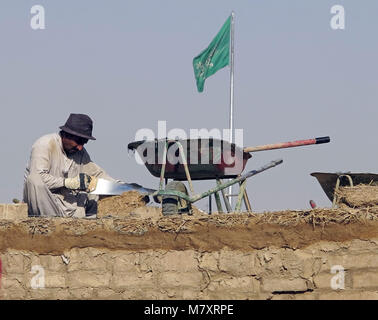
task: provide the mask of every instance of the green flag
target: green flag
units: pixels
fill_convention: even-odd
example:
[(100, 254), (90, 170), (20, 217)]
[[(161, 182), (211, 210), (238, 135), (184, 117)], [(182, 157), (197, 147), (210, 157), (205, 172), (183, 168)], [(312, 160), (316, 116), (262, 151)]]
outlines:
[(229, 51), (230, 39), (231, 19), (231, 15), (226, 21), (219, 32), (212, 41), (209, 46), (193, 59), (193, 64), (194, 70), (197, 86), (198, 91), (203, 92), (205, 79), (209, 77), (221, 69), (229, 64)]

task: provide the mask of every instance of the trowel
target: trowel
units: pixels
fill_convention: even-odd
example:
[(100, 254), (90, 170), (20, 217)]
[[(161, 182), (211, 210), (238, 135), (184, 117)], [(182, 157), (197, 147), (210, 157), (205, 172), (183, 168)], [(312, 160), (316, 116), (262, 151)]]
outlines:
[(135, 183), (119, 183), (100, 178), (99, 179), (98, 177), (96, 186), (94, 190), (89, 193), (89, 194), (98, 195), (120, 195), (124, 192), (129, 191), (137, 191), (142, 194), (145, 195), (149, 195), (155, 192), (157, 190), (146, 188), (142, 186)]

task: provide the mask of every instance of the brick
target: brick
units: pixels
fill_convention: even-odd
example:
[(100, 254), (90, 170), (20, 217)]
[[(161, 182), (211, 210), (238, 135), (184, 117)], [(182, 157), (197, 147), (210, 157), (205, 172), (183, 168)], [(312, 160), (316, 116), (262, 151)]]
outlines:
[(328, 255), (326, 259), (326, 263), (322, 264), (321, 271), (326, 271), (330, 272), (331, 268), (336, 265), (342, 266), (345, 270), (350, 269), (362, 269), (374, 267), (378, 265), (378, 253), (364, 253), (360, 254), (354, 254), (332, 255)]
[(214, 293), (218, 291), (223, 293), (227, 292), (231, 294), (235, 294), (242, 299), (260, 292), (260, 282), (252, 277), (245, 276), (247, 277), (229, 277), (219, 280), (215, 281), (211, 281), (205, 291), (208, 291)]
[(109, 286), (111, 275), (108, 273), (101, 273), (93, 271), (74, 271), (69, 273), (68, 272), (67, 280), (67, 284), (69, 288), (80, 288), (91, 287), (95, 288), (100, 287), (105, 287)]
[(308, 287), (306, 280), (305, 280), (301, 278), (287, 279), (281, 278), (264, 278), (262, 281), (262, 290), (266, 292), (302, 292), (307, 291)]
[(79, 251), (85, 251), (86, 255), (87, 255), (92, 258), (95, 258), (99, 256), (107, 256), (108, 254), (107, 250), (105, 251), (102, 249), (95, 248), (91, 247), (86, 247), (88, 248), (79, 249)]
[(319, 273), (322, 263), (322, 259), (319, 257), (317, 257), (312, 254), (305, 251), (300, 250), (296, 250), (294, 253), (296, 257), (297, 260), (301, 262), (301, 270), (300, 275), (305, 278), (309, 278), (315, 274)]
[(124, 300), (126, 299), (129, 300), (158, 300), (167, 299), (167, 297), (162, 293), (156, 290), (146, 290), (148, 291), (141, 289), (134, 289), (130, 290), (126, 290), (121, 293), (120, 294), (120, 298)]
[(65, 264), (63, 261), (61, 256), (56, 256), (44, 255), (46, 256), (41, 256), (41, 264), (42, 266), (46, 266), (46, 269), (49, 271), (60, 272), (66, 272), (67, 269)]
[(26, 203), (22, 203), (18, 204), (8, 204), (7, 206), (6, 219), (15, 220), (22, 219), (26, 219), (28, 216), (28, 208)]
[(197, 290), (201, 290), (199, 289), (206, 284), (203, 280), (203, 277), (201, 273), (197, 271), (198, 272), (188, 272), (184, 273), (172, 272), (165, 272), (160, 274), (159, 285), (162, 289), (170, 288), (175, 287), (193, 287)]
[(69, 290), (70, 298), (77, 299), (83, 299), (87, 300), (93, 298), (95, 292), (93, 288), (74, 288), (76, 289), (71, 289)]
[(354, 272), (352, 275), (353, 288), (377, 288), (378, 286), (378, 273), (376, 270), (372, 271), (358, 272)]
[(348, 253), (353, 253), (351, 254), (358, 253), (364, 253), (362, 252), (369, 253), (374, 252), (378, 255), (378, 243), (372, 239), (367, 240), (355, 239), (350, 242), (350, 243), (348, 247)]
[(121, 294), (111, 289), (106, 289), (107, 288), (103, 289), (97, 289), (96, 292), (96, 296), (95, 294), (96, 299), (106, 299), (110, 300), (121, 299)]
[(106, 272), (107, 268), (107, 264), (106, 259), (102, 255), (94, 256), (92, 251), (91, 253), (86, 249), (76, 249), (71, 250), (67, 255), (69, 259), (69, 264), (68, 262), (67, 268), (68, 272), (78, 271), (80, 270), (85, 271), (83, 270), (90, 271), (99, 271)]
[(59, 290), (52, 288), (45, 288), (43, 289), (32, 289), (28, 292), (29, 296), (28, 298), (30, 299), (47, 300), (58, 300), (69, 299), (70, 297), (69, 291), (66, 289), (59, 289)]
[(327, 253), (331, 253), (340, 252), (341, 251), (340, 244), (335, 242), (327, 242), (321, 241), (323, 242), (319, 242), (317, 246), (317, 250), (323, 252)]
[(321, 273), (315, 276), (314, 276), (313, 280), (314, 284), (317, 289), (332, 289), (331, 286), (331, 280), (335, 275), (336, 274), (327, 273), (323, 272), (325, 273)]
[(199, 267), (208, 271), (215, 272), (219, 272), (218, 266), (219, 254), (217, 253), (204, 253), (201, 258), (200, 260)]
[(187, 290), (183, 289), (185, 290), (180, 290), (181, 292), (181, 296), (180, 298), (184, 300), (198, 300), (199, 298), (198, 296), (200, 292), (199, 290)]
[(7, 290), (1, 289), (0, 292), (0, 300), (18, 300), (25, 299), (27, 294), (27, 291), (23, 289), (11, 289)]
[(219, 257), (219, 270), (230, 274), (234, 276), (240, 276), (255, 275), (257, 272), (255, 268), (255, 254), (248, 254), (240, 252), (232, 251), (222, 250)]
[(220, 285), (224, 287), (225, 289), (228, 288), (232, 289), (233, 288), (237, 289), (241, 291), (250, 292), (250, 291), (257, 292), (259, 291), (260, 283), (260, 282), (252, 277), (232, 277), (234, 278), (225, 279), (220, 281)]
[(138, 268), (139, 264), (139, 257), (137, 254), (133, 253), (122, 253), (122, 254), (115, 256), (113, 260), (113, 271), (114, 273), (125, 272), (135, 272), (135, 273), (139, 272)]
[(5, 219), (6, 217), (6, 204), (0, 204), (0, 219)]
[(161, 272), (171, 271), (182, 272), (194, 272), (198, 271), (198, 262), (196, 258), (196, 252), (193, 250), (188, 250), (184, 251), (170, 251), (165, 254), (161, 257), (159, 262), (157, 266), (157, 270)]
[(336, 291), (320, 292), (319, 295), (319, 300), (378, 300), (378, 292), (363, 290), (338, 290)]
[(265, 250), (257, 253), (258, 258), (260, 266), (256, 270), (256, 274), (258, 275), (265, 276), (263, 275), (282, 274), (286, 276), (286, 277), (295, 278), (303, 275), (304, 269), (303, 260), (298, 258), (292, 249), (281, 249), (279, 250)]
[(3, 276), (1, 280), (2, 280), (1, 287), (2, 289), (7, 291), (10, 290), (24, 290), (22, 284), (24, 281), (24, 276), (22, 275), (5, 275), (7, 276)]
[(66, 279), (65, 274), (57, 273), (47, 272), (45, 276), (45, 287), (48, 288), (66, 288)]
[(24, 274), (26, 270), (25, 271), (24, 264), (24, 254), (14, 253), (12, 251), (8, 251), (6, 254), (2, 255), (2, 268), (3, 274), (15, 274), (19, 273), (20, 274)]
[(153, 280), (153, 274), (151, 273), (144, 274), (132, 273), (114, 273), (111, 280), (111, 287), (119, 289), (120, 288), (130, 288), (139, 287), (148, 288), (152, 288), (156, 287), (156, 286)]
[(138, 253), (138, 267), (141, 272), (149, 272), (156, 271), (160, 267), (156, 266), (156, 260), (160, 261), (161, 258), (164, 253), (163, 252), (162, 254), (160, 250), (150, 250), (152, 249), (144, 251)]

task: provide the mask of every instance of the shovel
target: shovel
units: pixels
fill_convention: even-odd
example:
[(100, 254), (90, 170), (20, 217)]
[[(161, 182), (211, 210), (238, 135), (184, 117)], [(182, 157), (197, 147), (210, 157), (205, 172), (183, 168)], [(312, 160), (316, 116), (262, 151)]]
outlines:
[(142, 186), (135, 183), (119, 183), (100, 178), (98, 178), (97, 183), (94, 190), (89, 193), (89, 194), (98, 195), (120, 195), (125, 192), (128, 191), (137, 191), (142, 194), (145, 195), (149, 195), (157, 191), (153, 189), (145, 188)]

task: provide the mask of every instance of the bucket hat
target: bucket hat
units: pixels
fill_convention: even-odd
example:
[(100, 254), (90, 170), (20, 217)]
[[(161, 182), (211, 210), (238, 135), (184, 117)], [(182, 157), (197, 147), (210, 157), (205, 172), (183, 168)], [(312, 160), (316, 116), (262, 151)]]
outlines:
[(62, 130), (70, 134), (80, 137), (92, 140), (96, 140), (96, 138), (92, 136), (93, 122), (89, 116), (84, 114), (75, 114), (71, 113), (68, 118), (65, 124), (64, 125), (59, 127)]

